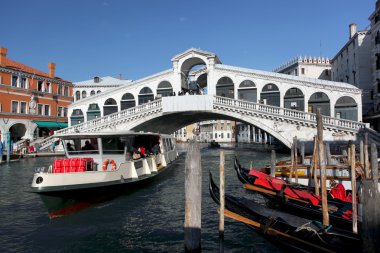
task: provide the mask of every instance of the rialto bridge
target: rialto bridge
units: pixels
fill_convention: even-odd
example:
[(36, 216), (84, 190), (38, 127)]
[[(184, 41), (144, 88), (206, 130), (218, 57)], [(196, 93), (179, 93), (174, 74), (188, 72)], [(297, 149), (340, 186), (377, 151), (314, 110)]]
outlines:
[(96, 131), (102, 129), (129, 129), (139, 131), (157, 131), (163, 133), (172, 133), (176, 130), (191, 123), (215, 119), (227, 119), (251, 124), (267, 132), (289, 147), (295, 135), (301, 140), (310, 141), (316, 133), (316, 126), (315, 113), (317, 108), (321, 108), (325, 125), (325, 139), (330, 141), (347, 140), (355, 140), (359, 131), (365, 129), (366, 125), (362, 122), (362, 111), (361, 90), (349, 84), (275, 73), (223, 65), (216, 54), (192, 48), (171, 58), (173, 68), (105, 91), (76, 101), (72, 104), (68, 111), (70, 127), (58, 132), (83, 131)]

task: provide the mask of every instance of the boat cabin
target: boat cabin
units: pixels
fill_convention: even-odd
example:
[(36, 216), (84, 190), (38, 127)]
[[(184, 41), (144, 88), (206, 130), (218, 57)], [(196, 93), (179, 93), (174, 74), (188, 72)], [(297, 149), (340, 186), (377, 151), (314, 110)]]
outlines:
[[(68, 172), (96, 171), (116, 170), (120, 164), (128, 162), (133, 162), (135, 167), (139, 167), (143, 160), (155, 155), (155, 160), (159, 165), (161, 160), (172, 161), (173, 153), (177, 155), (175, 149), (175, 141), (173, 137), (169, 135), (163, 135), (151, 133), (138, 133), (129, 131), (121, 133), (84, 133), (73, 135), (64, 135), (58, 136), (62, 142), (67, 159), (55, 160), (56, 166), (53, 163), (53, 168), (57, 173), (61, 172), (61, 167), (74, 167)], [(68, 165), (69, 161), (73, 166)], [(62, 166), (58, 166), (61, 161)]]

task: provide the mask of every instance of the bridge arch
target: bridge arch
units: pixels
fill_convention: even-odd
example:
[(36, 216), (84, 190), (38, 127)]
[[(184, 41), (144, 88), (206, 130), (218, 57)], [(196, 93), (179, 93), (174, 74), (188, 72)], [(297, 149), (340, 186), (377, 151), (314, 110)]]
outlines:
[(292, 109), (301, 111), (305, 111), (305, 96), (303, 92), (298, 88), (292, 87), (287, 90), (284, 96), (284, 108)]
[(255, 83), (251, 80), (246, 79), (239, 84), (238, 93), (238, 99), (257, 103), (257, 88)]
[(358, 119), (358, 109), (356, 101), (351, 97), (347, 96), (342, 96), (336, 101), (334, 109), (335, 111), (335, 117), (344, 119), (357, 121)]
[[(214, 113), (198, 112), (191, 114), (191, 117), (189, 117), (188, 113), (179, 112), (163, 114), (163, 113), (152, 114), (148, 114), (141, 118), (137, 120), (130, 123), (129, 128), (134, 131), (150, 131), (154, 132), (167, 133), (169, 134), (183, 127), (200, 121), (215, 120), (229, 120), (241, 122), (252, 125), (258, 128), (271, 135), (280, 141), (285, 145), (289, 147), (291, 146), (291, 138), (285, 138), (290, 134), (285, 133), (282, 136), (281, 131), (277, 131), (275, 126), (266, 122), (255, 119), (251, 117), (242, 117), (241, 113), (236, 111), (232, 111), (224, 110), (223, 114), (219, 113)], [(165, 125), (161, 123), (166, 122)]]
[(121, 108), (121, 110), (124, 110), (129, 108), (137, 106), (136, 105), (136, 103), (134, 95), (131, 93), (125, 93), (122, 97), (120, 102)]
[(86, 98), (87, 97), (87, 93), (84, 89), (82, 92), (82, 99)]
[(226, 97), (234, 99), (234, 84), (233, 80), (229, 77), (227, 76), (223, 76), (217, 81), (216, 88), (216, 95), (219, 96)]
[(138, 97), (138, 104), (140, 105), (154, 100), (154, 96), (153, 92), (150, 88), (145, 86), (140, 91)]
[(279, 87), (275, 84), (273, 83), (269, 83), (265, 85), (264, 86), (260, 94), (260, 98), (263, 103), (268, 105), (277, 106), (279, 107), (280, 105), (280, 101), (281, 99)]
[(75, 125), (79, 124), (84, 122), (84, 115), (82, 110), (80, 109), (74, 109), (70, 117), (71, 124), (72, 126)]
[(185, 91), (189, 90), (189, 82), (191, 81), (189, 77), (190, 72), (195, 69), (193, 68), (199, 66), (204, 66), (207, 68), (206, 58), (205, 60), (197, 56), (193, 56), (193, 57), (188, 58), (183, 61), (180, 66), (181, 80), (181, 89)]
[(101, 90), (99, 90), (98, 89), (97, 94), (101, 93)]
[(199, 86), (202, 90), (204, 94), (207, 94), (207, 73), (202, 73), (204, 74), (199, 75), (196, 80), (196, 82), (197, 82)]
[(101, 113), (99, 105), (96, 103), (91, 103), (93, 104), (89, 104), (87, 111), (87, 121), (100, 117), (101, 117)]
[(112, 98), (108, 98), (105, 102), (103, 106), (103, 114), (104, 116), (114, 113), (118, 111), (118, 108), (116, 100)]
[(331, 114), (330, 99), (328, 95), (326, 93), (322, 92), (318, 91), (320, 92), (316, 92), (311, 95), (308, 101), (308, 112), (312, 113), (316, 113), (317, 112), (317, 108), (321, 108), (321, 114), (326, 116), (330, 116)]
[(91, 96), (95, 95), (95, 90), (91, 90), (90, 95)]
[(158, 97), (172, 96), (173, 94), (173, 89), (172, 85), (169, 81), (165, 80), (163, 81), (161, 81), (158, 85), (157, 90), (156, 92)]

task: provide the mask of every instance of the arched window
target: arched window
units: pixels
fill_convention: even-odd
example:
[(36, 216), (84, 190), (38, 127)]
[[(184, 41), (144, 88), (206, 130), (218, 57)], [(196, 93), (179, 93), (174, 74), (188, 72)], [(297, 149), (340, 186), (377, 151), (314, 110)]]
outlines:
[(95, 91), (93, 89), (90, 93), (90, 97), (91, 96), (95, 95)]
[(264, 86), (261, 93), (261, 102), (268, 105), (277, 106), (279, 107), (280, 105), (280, 93), (279, 89), (276, 84), (270, 83)]
[(357, 121), (358, 117), (358, 114), (357, 105), (355, 101), (352, 97), (344, 96), (338, 99), (335, 105), (335, 117), (350, 120)]
[(101, 116), (100, 108), (99, 108), (98, 104), (94, 103), (92, 104), (90, 104), (87, 111), (87, 121), (97, 118)]
[(141, 89), (139, 94), (138, 97), (139, 105), (149, 102), (154, 100), (154, 96), (152, 91), (149, 87), (145, 87)]
[(250, 80), (246, 80), (242, 82), (241, 82), (239, 86), (238, 93), (238, 99), (257, 103), (257, 89), (255, 84)]
[(81, 109), (74, 109), (70, 117), (71, 122), (71, 126), (73, 126), (84, 122), (84, 117), (83, 113)]
[(219, 79), (216, 86), (216, 95), (219, 96), (231, 98), (234, 98), (234, 84), (231, 78), (227, 77), (223, 77)]
[(171, 83), (167, 81), (164, 81), (160, 82), (157, 88), (157, 94), (158, 98), (160, 96), (162, 97), (169, 96), (173, 95), (173, 89)]
[(308, 112), (311, 113), (315, 113), (317, 112), (317, 108), (321, 108), (321, 114), (326, 116), (330, 116), (331, 115), (330, 108), (330, 100), (328, 96), (325, 93), (321, 92), (316, 92), (311, 95), (308, 102)]
[(117, 112), (118, 110), (116, 101), (112, 98), (110, 98), (106, 100), (103, 107), (103, 114), (104, 116)]
[(76, 101), (80, 100), (80, 91), (76, 91), (75, 95), (75, 99)]
[(97, 94), (101, 93), (101, 90), (99, 90), (98, 89)]
[(284, 108), (292, 109), (296, 110), (303, 111), (305, 110), (304, 105), (305, 102), (304, 95), (300, 89), (296, 88), (289, 88), (285, 94), (284, 99)]
[(128, 93), (126, 93), (122, 96), (121, 101), (121, 110), (123, 110), (133, 107), (135, 107), (136, 103), (135, 104), (135, 99), (133, 95), (134, 94)]
[(87, 94), (86, 91), (82, 91), (82, 97), (83, 99), (86, 98)]

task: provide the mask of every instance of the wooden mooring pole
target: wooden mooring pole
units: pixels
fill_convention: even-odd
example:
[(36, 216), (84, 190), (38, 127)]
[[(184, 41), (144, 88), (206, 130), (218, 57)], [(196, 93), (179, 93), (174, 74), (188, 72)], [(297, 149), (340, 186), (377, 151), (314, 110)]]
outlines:
[(369, 169), (370, 169), (369, 160), (368, 147), (369, 149), (368, 144), (368, 133), (365, 133), (364, 140), (364, 169), (366, 176), (367, 180), (368, 179), (370, 178), (370, 174)]
[(202, 196), (201, 192), (202, 188), (201, 177), (202, 175), (200, 150), (198, 142), (191, 142), (189, 145), (185, 162), (185, 221), (184, 226), (185, 252), (201, 252), (201, 202)]
[(298, 148), (297, 141), (297, 137), (296, 135), (293, 139), (294, 147), (294, 166), (295, 178), (295, 182), (298, 183)]
[(362, 252), (379, 252), (380, 246), (380, 208), (379, 210), (380, 202), (380, 193), (378, 189), (378, 155), (376, 145), (373, 143), (371, 147), (370, 161), (371, 165), (372, 178), (363, 180), (360, 188), (359, 195), (360, 202), (362, 205), (362, 220), (360, 229), (360, 233), (362, 240)]
[(224, 219), (225, 201), (225, 173), (224, 166), (225, 164), (224, 151), (220, 151), (220, 203), (219, 222), (219, 238), (222, 240), (224, 240)]
[(316, 135), (314, 138), (314, 143), (313, 160), (313, 172), (312, 170), (314, 183), (315, 190), (315, 194), (318, 196), (320, 195), (318, 177), (319, 160), (318, 157), (318, 138)]
[(276, 167), (276, 154), (275, 150), (272, 150), (271, 153), (271, 168), (270, 175), (273, 177), (275, 177)]
[(357, 193), (356, 182), (356, 173), (355, 148), (355, 144), (351, 144), (351, 148), (350, 146), (351, 152), (350, 164), (351, 170), (351, 179), (352, 199), (352, 229), (354, 233), (358, 233), (358, 223), (357, 204), (357, 196), (356, 191)]
[(319, 107), (317, 110), (317, 125), (318, 147), (318, 155), (319, 165), (321, 176), (321, 189), (322, 201), (323, 223), (326, 227), (327, 226), (329, 225), (329, 221), (328, 206), (327, 200), (326, 179), (326, 167), (324, 150), (323, 139), (323, 121), (321, 111)]

